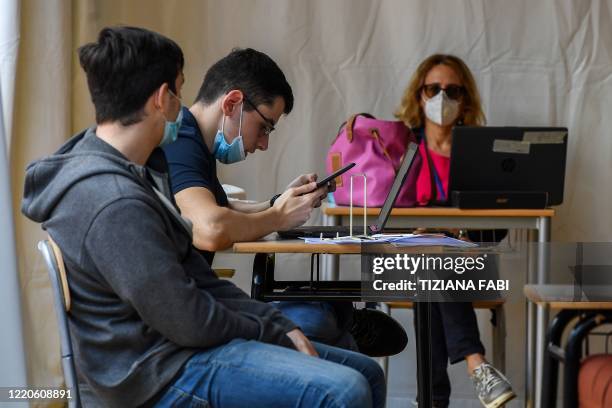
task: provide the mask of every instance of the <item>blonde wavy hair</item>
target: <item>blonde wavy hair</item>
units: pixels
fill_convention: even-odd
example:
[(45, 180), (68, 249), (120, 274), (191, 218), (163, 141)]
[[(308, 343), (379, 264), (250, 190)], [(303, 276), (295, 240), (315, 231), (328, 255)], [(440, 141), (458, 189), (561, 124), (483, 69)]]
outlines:
[(474, 77), (465, 63), (459, 58), (453, 55), (441, 54), (434, 54), (425, 59), (418, 67), (410, 80), (409, 84), (404, 93), (399, 108), (395, 111), (395, 116), (409, 127), (414, 128), (423, 127), (425, 122), (425, 116), (421, 104), (421, 91), (426, 76), (431, 69), (436, 66), (442, 64), (447, 66), (454, 70), (461, 79), (461, 85), (466, 89), (462, 99), (462, 111), (459, 121), (468, 126), (480, 126), (486, 124), (486, 119), (481, 105), (481, 101)]

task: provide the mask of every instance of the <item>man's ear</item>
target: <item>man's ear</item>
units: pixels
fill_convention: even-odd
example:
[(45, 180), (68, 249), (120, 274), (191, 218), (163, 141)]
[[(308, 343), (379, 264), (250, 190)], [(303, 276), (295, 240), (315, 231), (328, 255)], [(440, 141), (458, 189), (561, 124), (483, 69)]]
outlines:
[(242, 92), (238, 90), (232, 90), (223, 96), (221, 102), (221, 107), (223, 114), (227, 116), (231, 116), (235, 109), (239, 108), (244, 99), (244, 96)]
[(163, 83), (157, 90), (153, 95), (154, 107), (160, 110), (164, 110), (162, 109), (168, 107), (166, 106), (169, 102), (169, 89), (167, 83)]
[(144, 106), (144, 111), (147, 116), (152, 114), (155, 115), (160, 112), (164, 113), (163, 108), (163, 98), (161, 88), (166, 87), (167, 89), (167, 84), (163, 84), (153, 92), (147, 100)]

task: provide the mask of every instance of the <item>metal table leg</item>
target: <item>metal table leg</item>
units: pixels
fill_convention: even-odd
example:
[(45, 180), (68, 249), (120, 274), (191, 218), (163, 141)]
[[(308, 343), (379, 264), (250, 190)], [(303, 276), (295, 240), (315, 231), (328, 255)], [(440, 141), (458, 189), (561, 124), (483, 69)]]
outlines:
[[(542, 394), (542, 388), (543, 366), (546, 344), (545, 345), (546, 331), (548, 326), (549, 314), (548, 309), (544, 306), (536, 305), (535, 356), (535, 384), (534, 395), (535, 407), (539, 408)], [(537, 268), (537, 284), (543, 284), (548, 283), (550, 263), (550, 219), (547, 217), (540, 217), (538, 222), (539, 226), (538, 231), (538, 252), (537, 257), (538, 261)]]
[(433, 403), (432, 398), (432, 389), (431, 346), (431, 302), (414, 302), (414, 311), (416, 319), (416, 330), (417, 376), (418, 401), (419, 407), (431, 407)]
[[(327, 254), (323, 256), (322, 280), (330, 281), (334, 281), (339, 280), (339, 255), (331, 255)], [(323, 214), (323, 225), (328, 226), (336, 226), (340, 225), (341, 221), (339, 216)]]
[[(526, 331), (525, 354), (525, 384), (525, 408), (535, 408), (534, 389), (535, 383), (534, 379), (535, 367), (535, 361), (533, 357), (535, 354), (534, 350), (535, 346), (535, 319), (536, 313), (535, 304), (525, 298), (526, 308)], [(527, 273), (526, 282), (527, 284), (536, 282), (536, 271), (537, 267), (535, 254), (534, 241), (535, 241), (533, 231), (527, 229)]]

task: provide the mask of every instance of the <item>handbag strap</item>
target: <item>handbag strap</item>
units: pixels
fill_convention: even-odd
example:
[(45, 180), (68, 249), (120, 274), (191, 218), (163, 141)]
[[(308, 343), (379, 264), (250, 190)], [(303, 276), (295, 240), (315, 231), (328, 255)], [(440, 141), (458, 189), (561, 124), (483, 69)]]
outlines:
[(374, 116), (368, 113), (360, 113), (350, 116), (346, 123), (346, 126), (347, 140), (351, 143), (353, 139), (353, 135), (354, 125), (357, 117), (359, 116), (363, 116), (372, 119), (376, 119)]
[(394, 172), (396, 175), (401, 165), (401, 163), (403, 160), (403, 154), (400, 160), (400, 165), (396, 166), (393, 162), (393, 161), (380, 136), (379, 130), (376, 128), (371, 128), (370, 131), (371, 134), (375, 139), (378, 143), (381, 149), (383, 154), (388, 160), (391, 164), (394, 170)]
[[(427, 145), (425, 136), (420, 140), (422, 141), (428, 165), (431, 185), (430, 189), (432, 196), (430, 200), (429, 204), (443, 204), (445, 201), (438, 200), (438, 188), (442, 189), (443, 187), (432, 159), (431, 159)], [(443, 190), (440, 191), (444, 194)]]

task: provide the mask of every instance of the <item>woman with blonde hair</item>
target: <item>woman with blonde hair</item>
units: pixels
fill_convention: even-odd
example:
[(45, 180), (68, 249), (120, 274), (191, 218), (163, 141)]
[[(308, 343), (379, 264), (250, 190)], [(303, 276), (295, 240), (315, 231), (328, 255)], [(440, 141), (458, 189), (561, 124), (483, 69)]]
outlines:
[[(435, 54), (425, 59), (418, 67), (411, 79), (395, 115), (414, 131), (419, 143), (419, 158), (411, 171), (414, 176), (407, 179), (415, 184), (416, 204), (423, 206), (447, 201), (452, 137), (452, 127), (457, 126), (481, 126), (486, 122), (475, 80), (469, 69), (461, 59), (453, 55)], [(432, 304), (431, 330), (433, 383), (433, 398), (435, 408), (448, 406), (451, 389), (447, 370), (448, 360), (452, 364), (466, 360), (468, 373), (473, 381), (480, 400), (486, 408), (495, 408), (516, 397), (509, 381), (496, 369), (485, 360), (485, 351), (480, 339), (475, 313), (470, 302), (441, 302)], [(505, 236), (505, 231), (470, 231), (465, 235), (461, 234), (460, 238), (484, 242), (497, 241)]]

